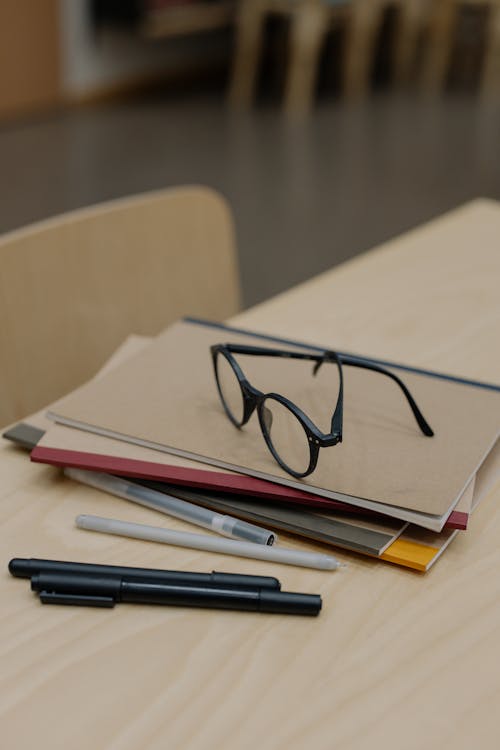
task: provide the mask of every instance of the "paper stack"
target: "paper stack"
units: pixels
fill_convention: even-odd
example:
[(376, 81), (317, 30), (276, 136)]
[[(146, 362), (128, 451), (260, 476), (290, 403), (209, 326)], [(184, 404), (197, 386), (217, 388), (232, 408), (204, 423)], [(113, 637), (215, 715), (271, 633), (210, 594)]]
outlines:
[[(424, 571), (431, 567), (460, 529), (464, 531), (488, 484), (499, 472), (500, 387), (467, 381), (393, 364), (389, 366), (410, 390), (436, 434), (431, 438), (424, 437), (416, 426), (408, 405), (390, 379), (367, 370), (344, 369), (344, 435), (342, 444), (321, 449), (317, 469), (302, 481), (294, 478), (276, 463), (262, 436), (256, 414), (241, 431), (228, 420), (218, 397), (209, 346), (219, 343), (241, 343), (318, 352), (306, 343), (286, 342), (201, 321), (185, 320), (172, 326), (151, 342), (134, 339), (121, 355), (121, 362), (50, 407), (51, 424), (31, 455), (34, 460), (62, 466), (74, 466), (132, 477), (187, 498), (264, 525)], [(311, 364), (289, 359), (240, 356), (239, 361), (249, 381), (263, 393), (278, 392), (295, 402), (319, 427), (327, 432), (338, 392), (335, 368), (326, 364), (315, 379), (311, 375)]]

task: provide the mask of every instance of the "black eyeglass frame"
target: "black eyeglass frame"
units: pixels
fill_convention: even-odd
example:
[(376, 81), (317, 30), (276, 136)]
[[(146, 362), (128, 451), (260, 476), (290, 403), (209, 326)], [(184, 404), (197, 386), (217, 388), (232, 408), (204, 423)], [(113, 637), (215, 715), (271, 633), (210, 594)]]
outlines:
[[(380, 373), (392, 379), (402, 389), (422, 433), (431, 438), (434, 433), (403, 381), (391, 371), (379, 365), (328, 350), (321, 353), (310, 353), (264, 347), (226, 343), (213, 345), (210, 348), (218, 392), (225, 412), (232, 423), (239, 429), (245, 425), (256, 410), (264, 439), (269, 450), (279, 465), (288, 473), (296, 478), (303, 478), (309, 475), (316, 469), (320, 447), (330, 447), (342, 442), (343, 420), (343, 365), (357, 367)], [(334, 363), (337, 367), (339, 378), (339, 391), (331, 422), (331, 429), (329, 433), (323, 433), (299, 407), (283, 395), (274, 392), (264, 393), (250, 384), (233, 354), (264, 356), (314, 361), (313, 375), (316, 375), (320, 367), (325, 363)], [(305, 472), (297, 472), (287, 465), (274, 448), (266, 419), (265, 404), (266, 400), (275, 400), (291, 411), (303, 428), (308, 441), (310, 455), (309, 466)], [(226, 403), (219, 380), (218, 361), (219, 356), (225, 357), (235, 374), (241, 390), (243, 401), (243, 415), (241, 421), (236, 420)]]

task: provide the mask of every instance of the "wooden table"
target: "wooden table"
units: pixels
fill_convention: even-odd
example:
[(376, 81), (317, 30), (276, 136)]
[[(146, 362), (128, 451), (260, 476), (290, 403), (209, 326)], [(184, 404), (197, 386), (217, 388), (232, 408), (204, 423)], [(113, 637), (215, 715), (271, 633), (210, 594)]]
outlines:
[[(0, 621), (0, 685), (1, 747), (10, 750), (41, 748), (72, 750), (143, 750), (173, 748), (232, 748), (358, 750), (435, 748), (497, 750), (500, 745), (500, 488), (498, 484), (472, 519), (469, 531), (460, 535), (430, 573), (422, 575), (362, 557), (339, 553), (349, 566), (341, 572), (311, 571), (85, 533), (74, 528), (74, 518), (79, 511), (112, 516), (116, 500), (64, 480), (50, 467), (30, 464), (22, 452), (5, 444), (0, 447), (1, 600)], [(232, 322), (239, 325), (500, 383), (500, 204), (480, 200), (236, 317)], [(5, 569), (11, 556), (33, 556), (197, 570), (215, 569), (278, 575), (285, 589), (322, 593), (325, 608), (318, 619), (212, 611), (120, 605), (114, 611), (40, 606), (25, 581), (11, 578)], [(119, 517), (150, 523), (150, 511), (122, 504)], [(283, 538), (287, 544), (310, 549), (309, 544)]]

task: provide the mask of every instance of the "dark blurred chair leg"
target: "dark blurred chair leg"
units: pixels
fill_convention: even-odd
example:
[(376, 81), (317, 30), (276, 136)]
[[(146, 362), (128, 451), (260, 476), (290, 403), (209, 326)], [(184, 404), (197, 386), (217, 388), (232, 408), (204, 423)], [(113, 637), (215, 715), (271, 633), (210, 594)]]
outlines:
[(313, 105), (320, 54), (328, 28), (329, 14), (328, 8), (320, 4), (303, 3), (292, 15), (290, 41), (290, 59), (285, 92), (285, 108), (288, 113), (301, 113), (310, 111)]
[(450, 64), (454, 30), (456, 21), (456, 0), (434, 0), (433, 6), (430, 17), (429, 33), (422, 67), (420, 83), (423, 92), (430, 95), (440, 94), (445, 86)]
[(485, 57), (481, 83), (481, 93), (484, 98), (493, 99), (500, 101), (500, 4), (499, 0), (495, 0), (490, 9), (490, 13), (488, 33), (487, 49)]
[(422, 29), (426, 7), (428, 5), (427, 0), (400, 0), (398, 7), (398, 18), (394, 48), (394, 83), (400, 87), (405, 87), (412, 81), (415, 70), (415, 66), (419, 37)]
[(251, 106), (254, 97), (260, 58), (265, 11), (261, 0), (243, 0), (237, 20), (236, 47), (231, 80), (228, 96), (228, 101), (231, 107), (243, 109)]
[(378, 0), (353, 0), (350, 18), (348, 23), (347, 42), (344, 64), (343, 79), (343, 86), (345, 95), (350, 98), (366, 95), (369, 90), (375, 45), (382, 17), (384, 4)]

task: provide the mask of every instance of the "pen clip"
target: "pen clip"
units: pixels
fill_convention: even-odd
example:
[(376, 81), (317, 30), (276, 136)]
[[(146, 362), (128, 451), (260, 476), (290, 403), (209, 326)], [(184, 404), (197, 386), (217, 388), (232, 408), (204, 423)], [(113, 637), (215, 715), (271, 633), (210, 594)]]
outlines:
[(66, 593), (66, 594), (49, 591), (39, 591), (40, 600), (44, 604), (63, 604), (70, 605), (91, 606), (107, 608), (112, 608), (115, 604), (115, 600), (110, 596), (95, 596)]

